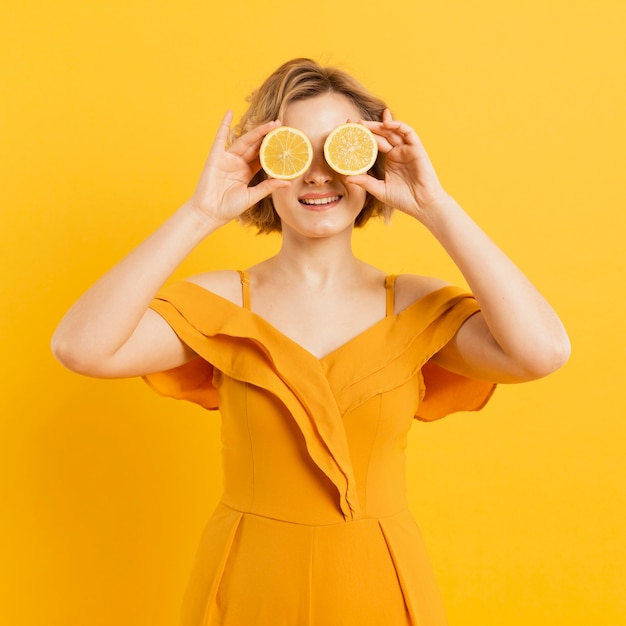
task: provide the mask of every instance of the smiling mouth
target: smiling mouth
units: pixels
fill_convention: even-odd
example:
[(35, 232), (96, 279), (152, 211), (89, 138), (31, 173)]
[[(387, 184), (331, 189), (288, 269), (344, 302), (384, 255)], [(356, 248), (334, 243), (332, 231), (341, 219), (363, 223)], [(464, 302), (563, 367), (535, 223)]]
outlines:
[(341, 196), (330, 196), (332, 197), (316, 198), (301, 198), (298, 202), (307, 206), (322, 206), (337, 202), (341, 200)]

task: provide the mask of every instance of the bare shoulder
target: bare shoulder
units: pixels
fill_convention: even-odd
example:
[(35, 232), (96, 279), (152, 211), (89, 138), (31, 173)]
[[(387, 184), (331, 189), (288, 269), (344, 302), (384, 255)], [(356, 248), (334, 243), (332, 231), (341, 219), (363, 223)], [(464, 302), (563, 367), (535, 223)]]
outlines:
[(395, 285), (395, 309), (396, 313), (403, 310), (418, 300), (439, 289), (450, 285), (445, 281), (435, 277), (407, 274), (402, 274), (397, 277)]
[(230, 301), (237, 304), (241, 304), (242, 294), (240, 275), (236, 270), (222, 270), (198, 274), (187, 278), (186, 280)]

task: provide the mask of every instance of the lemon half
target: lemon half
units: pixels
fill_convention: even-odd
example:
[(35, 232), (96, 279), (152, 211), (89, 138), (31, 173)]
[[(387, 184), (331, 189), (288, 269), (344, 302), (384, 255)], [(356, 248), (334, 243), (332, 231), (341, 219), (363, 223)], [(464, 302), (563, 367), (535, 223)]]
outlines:
[(378, 145), (374, 135), (365, 125), (354, 123), (346, 123), (335, 128), (326, 139), (324, 146), (324, 155), (327, 162), (334, 170), (343, 175), (358, 175), (367, 172), (375, 163), (378, 153)]
[(261, 145), (259, 155), (262, 168), (270, 178), (287, 180), (295, 178), (305, 173), (310, 167), (313, 156), (312, 146), (307, 136), (300, 130), (286, 126), (281, 126), (269, 132), (264, 138)]

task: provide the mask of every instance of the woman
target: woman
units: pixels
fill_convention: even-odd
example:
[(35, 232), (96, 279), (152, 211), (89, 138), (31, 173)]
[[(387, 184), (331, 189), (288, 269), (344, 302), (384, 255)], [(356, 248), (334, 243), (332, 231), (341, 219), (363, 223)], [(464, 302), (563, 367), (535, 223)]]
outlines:
[[(223, 421), (224, 496), (205, 530), (184, 605), (184, 625), (227, 624), (394, 624), (444, 625), (445, 615), (419, 532), (406, 507), (403, 446), (413, 417), (431, 421), (453, 411), (481, 409), (497, 384), (526, 381), (545, 376), (563, 365), (569, 354), (569, 340), (554, 311), (525, 277), (442, 188), (417, 134), (405, 123), (393, 120), (387, 107), (346, 74), (303, 58), (284, 63), (252, 96), (250, 106), (227, 148), (231, 114), (224, 117), (194, 195), (159, 229), (84, 294), (61, 321), (53, 340), (54, 355), (71, 370), (97, 377), (143, 376), (160, 393), (220, 409)], [(353, 256), (351, 231), (390, 207), (408, 213), (429, 230), (461, 270), (473, 294), (423, 276), (390, 277)], [(262, 232), (283, 231), (280, 252), (246, 271), (208, 272), (162, 289), (169, 276), (197, 244), (234, 218), (253, 224)], [(380, 156), (371, 173), (347, 178), (334, 172), (323, 158), (323, 143), (331, 131), (348, 120), (361, 122), (376, 135)], [(261, 139), (281, 123), (303, 131), (312, 142), (314, 158), (306, 174), (290, 181), (267, 179), (259, 166)]]

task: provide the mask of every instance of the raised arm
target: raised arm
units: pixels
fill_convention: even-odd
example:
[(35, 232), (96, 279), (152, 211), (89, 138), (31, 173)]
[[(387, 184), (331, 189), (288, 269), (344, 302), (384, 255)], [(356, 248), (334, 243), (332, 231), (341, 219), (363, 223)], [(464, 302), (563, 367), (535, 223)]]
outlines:
[(465, 322), (452, 341), (434, 358), (440, 365), (459, 373), (496, 382), (519, 382), (543, 377), (561, 367), (569, 358), (570, 344), (566, 333), (554, 310), (520, 270), (495, 244), (441, 186), (429, 158), (414, 130), (404, 123), (392, 120), (387, 110), (381, 123), (363, 122), (377, 135), (380, 149), (386, 156), (385, 180), (381, 181), (365, 175), (351, 178), (352, 182), (360, 185), (384, 202), (416, 218), (433, 234), (461, 271), (480, 306), (481, 312)]
[(260, 167), (258, 153), (263, 136), (276, 125), (275, 121), (265, 124), (238, 139), (226, 151), (226, 145), (232, 114), (228, 113), (222, 121), (195, 192), (162, 226), (109, 271), (78, 299), (61, 321), (52, 337), (52, 349), (56, 358), (70, 370), (96, 377), (124, 377), (140, 375), (177, 366), (193, 357), (193, 352), (180, 341), (161, 317), (148, 308), (152, 299), (172, 273), (196, 246), (209, 235), (277, 188), (289, 184), (283, 181), (267, 180), (254, 187), (249, 187), (249, 182)]

